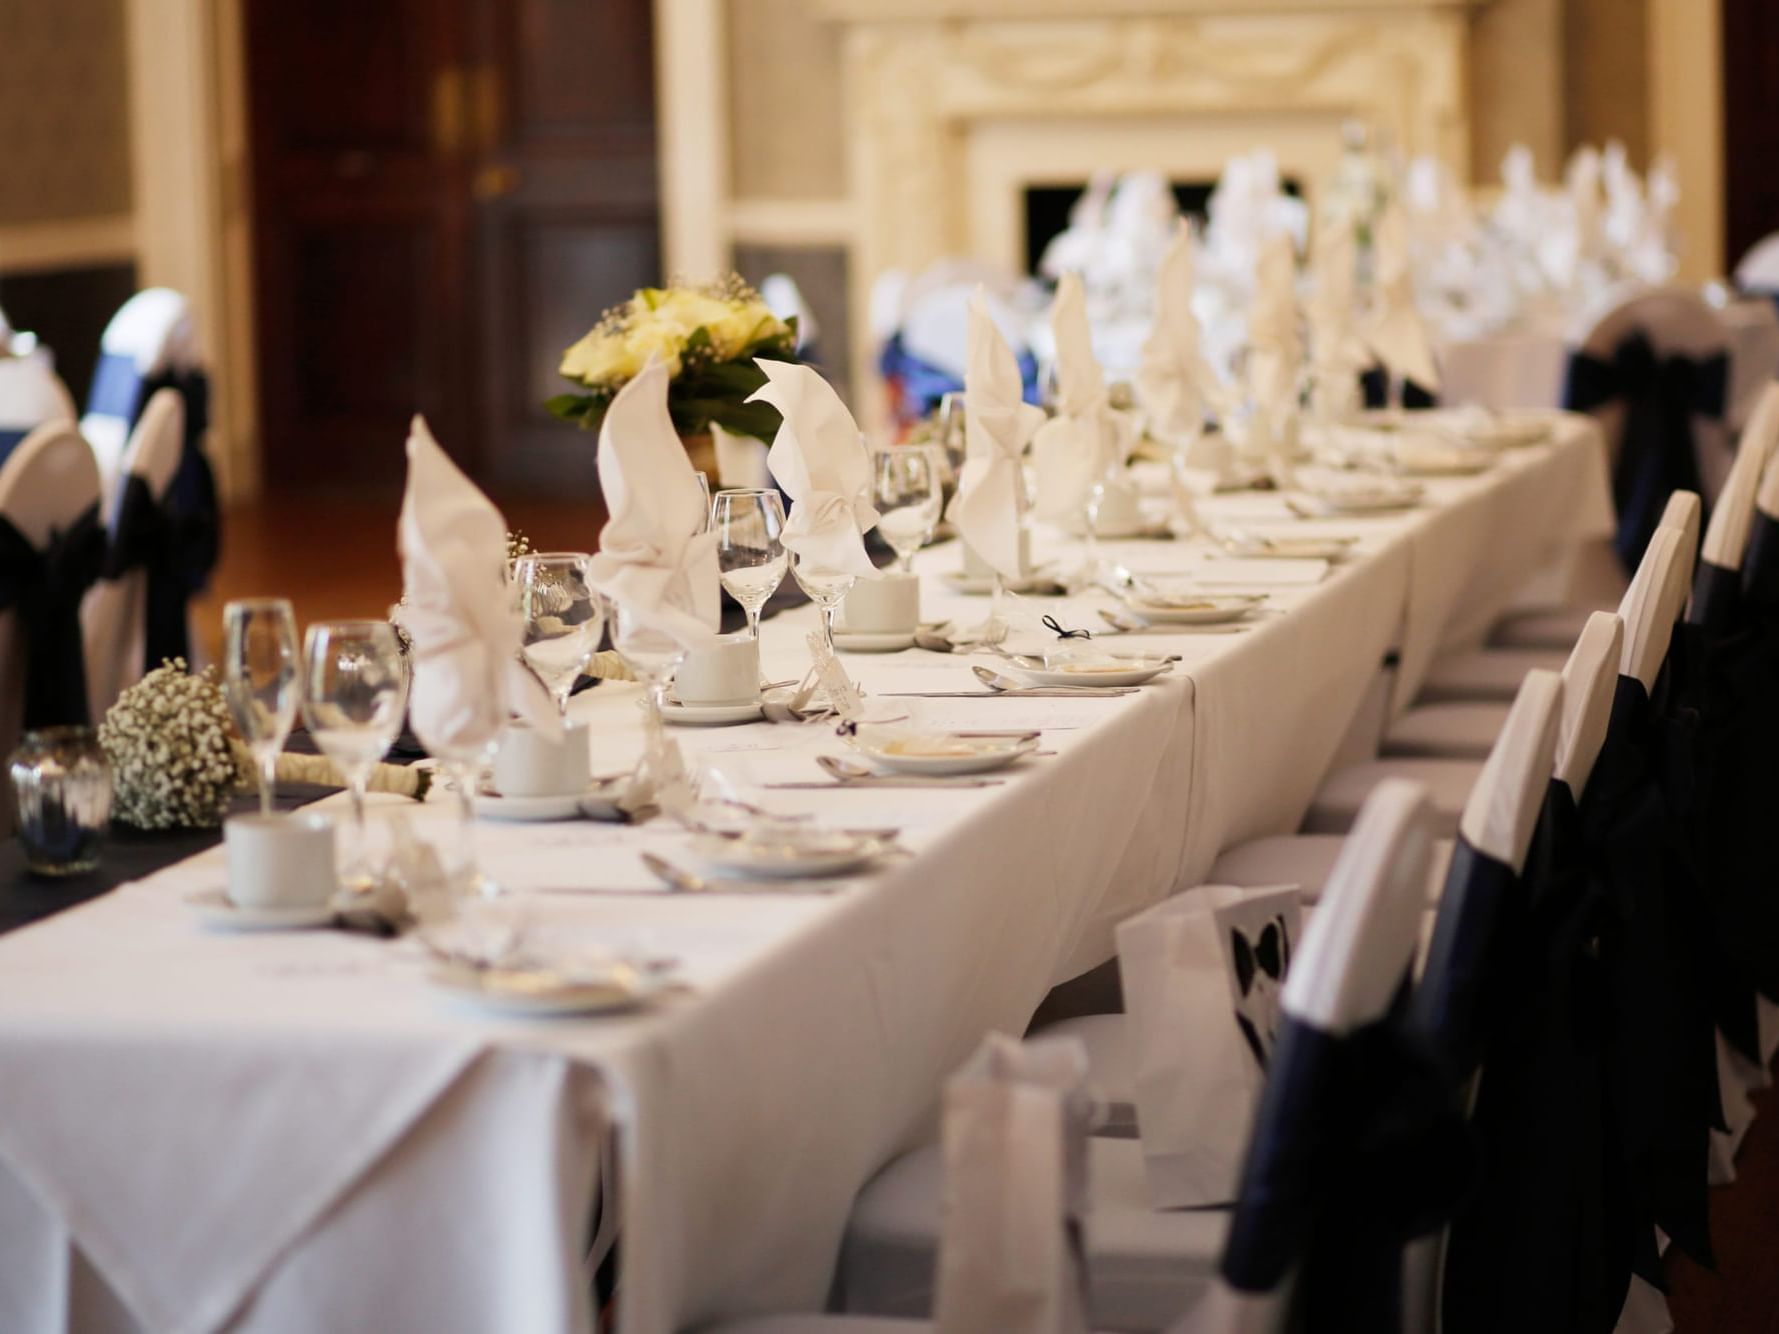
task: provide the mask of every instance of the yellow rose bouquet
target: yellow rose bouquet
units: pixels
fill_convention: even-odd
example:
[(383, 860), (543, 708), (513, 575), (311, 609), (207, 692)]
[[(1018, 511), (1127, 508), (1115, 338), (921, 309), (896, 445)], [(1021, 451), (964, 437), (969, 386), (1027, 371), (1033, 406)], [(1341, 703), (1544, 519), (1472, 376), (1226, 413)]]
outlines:
[(676, 429), (683, 438), (709, 433), (713, 422), (735, 433), (770, 441), (779, 425), (779, 413), (768, 404), (745, 402), (766, 380), (753, 359), (796, 361), (796, 320), (779, 320), (752, 288), (734, 275), (718, 283), (642, 289), (623, 304), (605, 313), (598, 324), (564, 353), (558, 372), (585, 391), (552, 396), (544, 405), (556, 417), (596, 430), (616, 393), (655, 357), (671, 376), (667, 402)]

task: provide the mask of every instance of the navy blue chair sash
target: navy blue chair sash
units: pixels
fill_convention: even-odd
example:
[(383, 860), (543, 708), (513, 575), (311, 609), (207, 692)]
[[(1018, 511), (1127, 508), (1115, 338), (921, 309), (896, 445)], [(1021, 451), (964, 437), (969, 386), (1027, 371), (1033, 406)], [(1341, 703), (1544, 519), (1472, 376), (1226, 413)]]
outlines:
[[(1370, 410), (1388, 406), (1388, 373), (1383, 367), (1373, 367), (1362, 374), (1360, 380), (1364, 406)], [(1411, 409), (1422, 409), (1436, 406), (1436, 396), (1416, 382), (1410, 380), (1403, 383), (1402, 406)]]
[(201, 589), (218, 556), (219, 529), (213, 491), (208, 485), (208, 467), (199, 453), (200, 474), (210, 504), (187, 512), (177, 504), (171, 487), (165, 500), (157, 502), (145, 479), (135, 474), (128, 477), (103, 573), (113, 580), (135, 569), (146, 570), (146, 604), (144, 672), (156, 669), (165, 658), (189, 658), (186, 615), (187, 601)]
[(1461, 835), (1455, 843), (1421, 977), (1411, 1004), (1412, 1024), (1437, 1049), (1458, 1078), (1467, 1079), (1475, 1071), (1487, 1043), (1489, 1018), (1496, 1013), (1506, 972), (1504, 955), (1523, 934), (1526, 915), (1523, 890), (1513, 868), (1480, 851)]
[(1295, 1267), (1291, 1323), (1300, 1329), (1391, 1331), (1402, 1328), (1401, 1250), (1409, 1241), (1438, 1229), (1470, 1184), (1474, 1162), (1450, 1072), (1401, 1020), (1400, 1007), (1389, 1018), (1338, 1038), (1287, 1016), (1276, 1040), (1221, 1264), (1223, 1278), (1239, 1292), (1273, 1292)]
[[(905, 414), (914, 419), (929, 415), (936, 410), (945, 393), (961, 391), (965, 388), (962, 380), (949, 371), (926, 362), (907, 351), (899, 333), (885, 343), (879, 362), (880, 374), (897, 385)], [(1019, 353), (1018, 360), (1025, 401), (1035, 403), (1039, 402), (1037, 362), (1029, 350)]]
[(29, 432), (29, 428), (20, 428), (0, 427), (0, 463), (4, 462), (11, 453), (24, 439)]
[(23, 723), (27, 729), (89, 722), (80, 615), (81, 598), (98, 576), (104, 556), (104, 536), (95, 504), (83, 513), (65, 531), (53, 532), (47, 546), (39, 551), (10, 521), (0, 515), (0, 610), (13, 609), (26, 643), (26, 673)]
[(1646, 335), (1636, 330), (1619, 343), (1608, 361), (1577, 351), (1570, 356), (1564, 406), (1587, 413), (1616, 401), (1624, 406), (1623, 438), (1613, 480), (1619, 522), (1614, 545), (1627, 570), (1634, 570), (1657, 526), (1670, 493), (1678, 489), (1700, 490), (1692, 427), (1693, 416), (1723, 417), (1729, 362), (1724, 353), (1702, 359), (1658, 355)]

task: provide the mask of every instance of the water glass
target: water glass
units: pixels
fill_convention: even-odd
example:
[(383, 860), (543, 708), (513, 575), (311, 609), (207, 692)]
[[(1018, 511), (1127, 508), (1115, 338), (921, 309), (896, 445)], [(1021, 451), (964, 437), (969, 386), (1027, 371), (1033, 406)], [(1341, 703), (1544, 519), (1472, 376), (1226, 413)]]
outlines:
[(303, 668), (302, 711), (306, 725), (321, 751), (346, 778), (353, 811), (356, 844), (344, 879), (352, 886), (371, 881), (364, 812), (365, 794), (371, 774), (400, 731), (407, 698), (406, 669), (392, 625), (380, 620), (346, 620), (311, 624), (306, 633)]
[(921, 446), (892, 446), (878, 451), (873, 458), (873, 500), (879, 515), (877, 530), (896, 552), (902, 572), (911, 574), (913, 555), (932, 539), (940, 518), (944, 492), (934, 451)]
[(616, 608), (613, 645), (635, 675), (647, 688), (647, 724), (650, 746), (656, 745), (663, 733), (662, 709), (668, 684), (685, 655), (686, 649), (676, 638), (634, 609), (620, 603)]
[(805, 593), (820, 609), (825, 642), (830, 654), (834, 649), (834, 623), (837, 609), (856, 581), (856, 575), (810, 564), (806, 559), (793, 553), (792, 570), (795, 580)]
[(713, 528), (717, 538), (718, 564), (722, 586), (746, 613), (750, 635), (758, 640), (761, 609), (784, 580), (788, 558), (780, 540), (785, 518), (778, 492), (767, 489), (730, 489), (717, 492), (713, 505)]
[(511, 571), (523, 627), (521, 655), (547, 688), (564, 718), (574, 685), (600, 644), (605, 624), (603, 601), (589, 583), (590, 555), (583, 553), (530, 553), (515, 560)]
[(27, 731), (8, 761), (20, 839), (30, 873), (48, 876), (68, 876), (90, 871), (98, 866), (100, 845), (107, 830), (112, 798), (112, 772), (94, 729), (84, 726), (66, 726)]
[(272, 813), (277, 757), (293, 725), (298, 708), (297, 647), (294, 616), (288, 599), (239, 599), (225, 605), (223, 689), (238, 730), (259, 768), (261, 814)]

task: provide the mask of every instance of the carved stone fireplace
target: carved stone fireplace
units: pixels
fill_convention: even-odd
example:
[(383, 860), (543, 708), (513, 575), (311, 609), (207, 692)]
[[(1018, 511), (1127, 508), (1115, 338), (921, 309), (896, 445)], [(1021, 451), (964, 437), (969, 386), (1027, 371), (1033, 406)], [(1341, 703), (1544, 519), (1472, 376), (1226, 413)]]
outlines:
[[(1282, 175), (1301, 181), (1310, 200), (1339, 160), (1342, 122), (1355, 117), (1408, 153), (1434, 152), (1467, 180), (1469, 131), (1464, 78), (1468, 0), (937, 0), (813, 0), (820, 13), (844, 24), (850, 197), (855, 223), (850, 282), (863, 295), (877, 275), (893, 267), (915, 271), (946, 255), (968, 254), (1021, 272), (1026, 266), (1026, 191), (1033, 186), (1077, 186), (1098, 170), (1158, 169), (1176, 182), (1214, 181), (1228, 157), (1265, 145), (1278, 156)], [(855, 298), (854, 365), (870, 364), (864, 301)]]

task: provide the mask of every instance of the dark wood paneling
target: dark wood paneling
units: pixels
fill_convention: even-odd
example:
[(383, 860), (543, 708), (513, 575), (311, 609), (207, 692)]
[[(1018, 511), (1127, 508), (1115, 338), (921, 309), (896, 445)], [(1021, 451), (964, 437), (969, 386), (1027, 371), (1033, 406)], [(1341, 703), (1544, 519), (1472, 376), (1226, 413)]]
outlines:
[(1726, 210), (1725, 263), (1731, 270), (1750, 246), (1767, 234), (1779, 230), (1779, 0), (1722, 0), (1722, 34), (1724, 50), (1724, 103)]
[(85, 402), (103, 331), (116, 311), (135, 292), (136, 276), (132, 263), (0, 275), (0, 303), (13, 327), (34, 332), (54, 352), (56, 368), (79, 405)]

